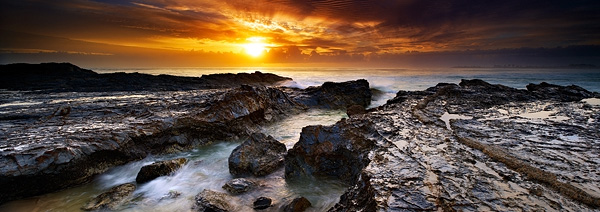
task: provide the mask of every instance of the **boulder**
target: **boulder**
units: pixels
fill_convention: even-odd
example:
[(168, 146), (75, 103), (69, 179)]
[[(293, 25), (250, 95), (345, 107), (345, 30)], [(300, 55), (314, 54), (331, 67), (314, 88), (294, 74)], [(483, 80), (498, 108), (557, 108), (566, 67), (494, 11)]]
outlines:
[(228, 160), (230, 173), (235, 176), (242, 176), (246, 175), (263, 176), (268, 175), (283, 165), (284, 156), (286, 152), (286, 146), (282, 143), (279, 142), (272, 137), (261, 133), (253, 133), (247, 140), (233, 150)]
[(372, 96), (368, 81), (363, 79), (337, 83), (333, 82), (325, 82), (322, 86), (316, 87), (310, 87), (305, 90), (302, 95), (297, 95), (294, 100), (309, 107), (331, 109), (344, 109), (352, 105), (359, 105), (366, 107), (370, 104)]
[(345, 119), (332, 126), (308, 126), (303, 128), (298, 142), (288, 152), (285, 158), (285, 174), (286, 178), (301, 176), (325, 176), (336, 177), (347, 183), (351, 183), (355, 181), (361, 171), (369, 162), (368, 153), (374, 146), (374, 141), (366, 138), (372, 131), (369, 120), (359, 120)]
[(346, 114), (350, 117), (357, 115), (363, 114), (367, 112), (365, 108), (361, 105), (353, 105), (349, 107), (348, 106)]
[(296, 198), (286, 205), (284, 206), (283, 211), (286, 212), (300, 212), (304, 211), (308, 208), (311, 207), (311, 204), (309, 200), (304, 197), (298, 197), (300, 198)]
[(257, 210), (261, 210), (269, 208), (271, 206), (272, 200), (270, 198), (266, 197), (259, 197), (253, 204), (253, 208)]
[(226, 199), (226, 194), (224, 193), (214, 191), (206, 189), (201, 192), (195, 197), (195, 204), (192, 209), (195, 211), (208, 211), (221, 212), (232, 211), (233, 207), (229, 204), (229, 200)]
[(176, 159), (165, 161), (156, 162), (152, 164), (144, 166), (141, 169), (138, 173), (136, 180), (137, 183), (144, 183), (152, 180), (161, 176), (169, 175), (177, 170), (183, 166), (187, 161), (187, 159), (183, 158)]
[(574, 101), (578, 101), (585, 98), (591, 98), (600, 96), (596, 93), (588, 91), (581, 87), (574, 85), (566, 86), (562, 86), (551, 84), (544, 82), (538, 84), (529, 84), (526, 86), (527, 90), (531, 92), (539, 98), (544, 99), (549, 99), (561, 101), (565, 102)]
[(236, 178), (229, 181), (224, 185), (221, 187), (232, 194), (240, 194), (248, 191), (254, 187), (255, 183), (244, 178)]
[(95, 197), (89, 201), (86, 205), (80, 209), (88, 211), (95, 210), (104, 210), (106, 209), (111, 210), (115, 210), (118, 206), (122, 204), (127, 197), (136, 189), (135, 185), (131, 183), (128, 183), (116, 186), (105, 192)]

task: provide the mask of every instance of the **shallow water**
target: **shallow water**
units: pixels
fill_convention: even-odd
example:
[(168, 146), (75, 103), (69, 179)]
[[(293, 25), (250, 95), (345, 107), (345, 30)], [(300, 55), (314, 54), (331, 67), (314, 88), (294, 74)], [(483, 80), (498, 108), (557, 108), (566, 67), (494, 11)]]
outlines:
[[(129, 204), (122, 206), (118, 211), (189, 211), (193, 204), (194, 196), (204, 189), (226, 192), (220, 187), (233, 177), (229, 174), (227, 160), (232, 150), (243, 141), (218, 141), (214, 144), (175, 154), (150, 156), (140, 161), (132, 162), (122, 166), (112, 168), (107, 172), (96, 177), (94, 181), (85, 185), (53, 193), (8, 203), (0, 207), (0, 211), (78, 211), (90, 199), (114, 186), (135, 181), (136, 176), (142, 166), (158, 161), (184, 157), (190, 160), (173, 175), (161, 177), (138, 186), (131, 198)], [(336, 180), (322, 179), (298, 179), (288, 182), (284, 179), (283, 168), (278, 171), (262, 178), (248, 178), (258, 182), (259, 186), (255, 190), (236, 196), (237, 201), (231, 201), (237, 210), (244, 211), (251, 210), (252, 202), (260, 196), (265, 196), (273, 199), (275, 206), (273, 210), (296, 197), (304, 196), (314, 205), (309, 211), (325, 211), (339, 201), (339, 196), (345, 191), (346, 186)], [(265, 127), (262, 131), (285, 143), (289, 149), (298, 141), (300, 131), (304, 126), (322, 124), (327, 126), (348, 116), (340, 111), (312, 110), (302, 114), (291, 116), (281, 121)], [(175, 192), (179, 194), (177, 198), (168, 197)]]

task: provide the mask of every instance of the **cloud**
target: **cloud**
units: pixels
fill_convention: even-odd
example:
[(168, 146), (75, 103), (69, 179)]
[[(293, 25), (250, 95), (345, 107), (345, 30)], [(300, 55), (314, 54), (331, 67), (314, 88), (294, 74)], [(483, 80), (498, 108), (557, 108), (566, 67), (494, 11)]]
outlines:
[[(63, 38), (75, 41), (86, 41), (73, 52), (99, 52), (90, 43), (155, 49), (188, 51), (195, 50), (222, 52), (239, 52), (239, 47), (248, 37), (257, 36), (266, 37), (273, 47), (286, 48), (293, 46), (305, 54), (315, 51), (353, 55), (382, 54), (396, 54), (412, 51), (430, 52), (461, 51), (471, 49), (487, 50), (528, 47), (532, 48), (581, 45), (600, 45), (600, 1), (581, 0), (577, 1), (540, 1), (500, 0), (480, 1), (458, 0), (439, 1), (427, 0), (393, 0), (379, 1), (357, 0), (226, 0), (220, 1), (198, 0), (139, 0), (129, 1), (107, 0), (63, 0), (59, 1), (22, 0), (18, 1), (3, 1), (0, 10), (0, 30)], [(5, 42), (1, 48), (41, 49), (21, 42), (21, 47)], [(45, 44), (41, 41), (34, 41), (51, 51), (62, 51), (60, 46)]]

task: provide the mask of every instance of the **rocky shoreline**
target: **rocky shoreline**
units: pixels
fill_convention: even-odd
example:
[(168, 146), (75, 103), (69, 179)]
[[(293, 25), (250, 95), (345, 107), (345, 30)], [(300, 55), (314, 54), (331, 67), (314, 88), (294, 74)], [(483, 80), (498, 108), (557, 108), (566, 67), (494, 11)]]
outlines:
[[(3, 66), (0, 70), (39, 70), (31, 73), (35, 80), (18, 89), (17, 83), (3, 88), (0, 118), (0, 165), (0, 204), (7, 201), (50, 192), (82, 184), (111, 167), (142, 159), (150, 154), (163, 154), (187, 150), (218, 141), (249, 138), (230, 158), (230, 172), (237, 176), (252, 175), (261, 176), (283, 167), (286, 179), (307, 176), (336, 178), (347, 184), (349, 188), (330, 211), (405, 211), (437, 210), (452, 211), (563, 210), (584, 211), (597, 210), (600, 206), (600, 142), (600, 105), (584, 103), (583, 99), (600, 98), (600, 94), (575, 86), (558, 86), (545, 83), (527, 85), (527, 91), (493, 84), (478, 80), (464, 80), (459, 84), (440, 84), (423, 91), (401, 91), (383, 106), (365, 110), (373, 97), (368, 82), (364, 80), (325, 84), (305, 89), (278, 87), (278, 83), (292, 79), (264, 73), (210, 75), (197, 78), (132, 74), (117, 74), (102, 76), (69, 64), (21, 65)], [(302, 129), (299, 141), (289, 150), (281, 151), (281, 144), (267, 135), (254, 134), (264, 125), (310, 108), (339, 109), (348, 110), (349, 118), (330, 126), (308, 126)], [(220, 210), (232, 195), (206, 190), (199, 192), (194, 210), (203, 210), (212, 205), (211, 200), (218, 201)], [(50, 70), (66, 70), (63, 74), (41, 83), (44, 68)], [(263, 197), (258, 205), (268, 208), (272, 200)], [(130, 86), (123, 83), (133, 78), (143, 80)], [(107, 91), (103, 84), (109, 81), (117, 84)], [(128, 194), (136, 187), (125, 183), (128, 192), (111, 192)], [(299, 197), (300, 207), (305, 209), (308, 205)], [(84, 79), (80, 84), (72, 84), (73, 78)], [(235, 181), (230, 187), (244, 185), (243, 181)], [(276, 152), (263, 152), (264, 148), (273, 148)], [(296, 208), (292, 203), (281, 208)]]

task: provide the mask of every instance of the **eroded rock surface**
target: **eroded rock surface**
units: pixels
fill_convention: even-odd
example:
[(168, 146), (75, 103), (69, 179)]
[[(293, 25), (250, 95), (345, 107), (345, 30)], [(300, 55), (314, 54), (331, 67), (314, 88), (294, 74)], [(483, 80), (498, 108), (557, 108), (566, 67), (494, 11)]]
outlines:
[[(383, 106), (328, 127), (306, 127), (311, 137), (338, 137), (356, 128), (343, 123), (368, 122), (367, 133), (374, 142), (374, 148), (364, 150), (360, 155), (367, 155), (368, 162), (347, 191), (330, 211), (421, 211), (425, 210), (464, 211), (553, 211), (557, 210), (578, 211), (593, 211), (599, 208), (600, 162), (596, 160), (600, 152), (598, 141), (600, 125), (599, 118), (600, 106), (587, 104), (578, 100), (588, 97), (598, 97), (597, 93), (582, 91), (575, 87), (547, 86), (557, 93), (553, 94), (546, 92), (543, 96), (535, 91), (522, 90), (492, 84), (479, 80), (465, 80), (459, 84), (441, 84), (423, 91), (400, 91), (396, 97)], [(315, 141), (309, 146), (322, 152), (329, 149), (320, 146), (320, 142)], [(295, 170), (309, 170), (319, 166), (304, 162), (308, 168), (298, 166)], [(325, 134), (315, 128), (333, 129), (340, 126), (340, 130), (325, 130)], [(301, 160), (311, 160), (311, 156), (303, 156)], [(344, 139), (346, 144), (351, 144), (351, 139)], [(326, 164), (336, 161), (320, 161)], [(302, 140), (296, 145), (306, 142)]]
[(251, 175), (258, 176), (264, 176), (271, 173), (283, 165), (283, 161), (286, 150), (286, 146), (273, 138), (262, 133), (253, 133), (250, 137), (239, 146), (234, 149), (228, 159), (229, 171), (232, 175), (237, 176)]
[[(173, 77), (177, 79), (194, 81), (189, 83), (184, 82), (174, 91), (158, 91), (152, 87), (162, 90), (161, 80), (167, 80), (170, 86), (180, 81), (171, 81), (171, 76), (141, 76), (140, 81), (146, 77), (161, 79), (136, 87), (136, 82), (131, 82), (132, 90), (102, 92), (93, 89), (88, 92), (59, 92), (64, 91), (88, 91), (84, 90), (60, 90), (71, 81), (79, 81), (72, 86), (89, 83), (92, 88), (94, 83), (85, 80), (96, 80), (99, 74), (68, 64), (42, 64), (56, 69), (41, 69), (30, 74), (38, 76), (37, 80), (45, 80), (41, 76), (51, 72), (66, 78), (57, 81), (49, 80), (42, 91), (0, 91), (0, 141), (0, 176), (0, 203), (11, 200), (54, 191), (87, 182), (95, 175), (104, 172), (112, 167), (143, 158), (150, 154), (162, 154), (186, 150), (216, 141), (244, 138), (257, 131), (262, 125), (311, 107), (296, 101), (292, 96), (308, 96), (306, 90), (293, 90), (262, 86), (290, 79), (261, 73), (209, 76), (203, 80)], [(216, 81), (228, 81), (218, 85), (219, 89), (188, 90), (200, 88), (211, 88)], [(363, 95), (364, 99), (356, 100), (362, 102), (370, 100), (370, 96)], [(20, 71), (11, 66), (1, 66), (5, 69)], [(354, 90), (354, 83), (344, 85)], [(208, 81), (199, 87), (195, 83)], [(24, 90), (37, 89), (25, 86)], [(28, 71), (32, 65), (24, 65)], [(124, 87), (130, 83), (121, 83)], [(129, 74), (114, 74), (125, 76)]]
[(95, 197), (89, 201), (87, 204), (80, 209), (88, 211), (103, 210), (114, 210), (123, 203), (124, 203), (127, 198), (131, 195), (136, 188), (135, 184), (127, 183), (120, 185), (116, 186), (105, 192)]
[(303, 128), (298, 142), (290, 149), (285, 157), (285, 172), (286, 178), (289, 178), (306, 175), (335, 177), (349, 183), (354, 182), (363, 168), (369, 163), (368, 154), (374, 146), (374, 141), (369, 138), (370, 130), (370, 123), (365, 120), (360, 120), (352, 119), (350, 120), (343, 120), (332, 126), (309, 126)]
[(295, 101), (307, 106), (316, 108), (333, 109), (345, 109), (353, 105), (358, 105), (366, 107), (370, 104), (372, 96), (369, 84), (365, 79), (358, 80), (338, 83), (332, 82), (325, 82), (322, 86), (310, 87), (300, 92), (291, 92), (295, 90), (293, 89), (288, 90), (288, 91)]
[(180, 158), (167, 161), (161, 161), (153, 163), (149, 165), (143, 166), (139, 172), (136, 178), (136, 183), (144, 183), (152, 180), (161, 176), (165, 176), (170, 174), (176, 171), (184, 165), (188, 160), (184, 158)]
[(240, 194), (248, 191), (255, 187), (255, 183), (251, 181), (244, 178), (236, 178), (229, 181), (224, 185), (221, 187), (232, 194)]
[(230, 205), (226, 194), (224, 193), (214, 191), (206, 189), (201, 192), (195, 197), (195, 204), (193, 208), (195, 212), (196, 211), (205, 212), (203, 211), (221, 212), (234, 211), (235, 208)]

